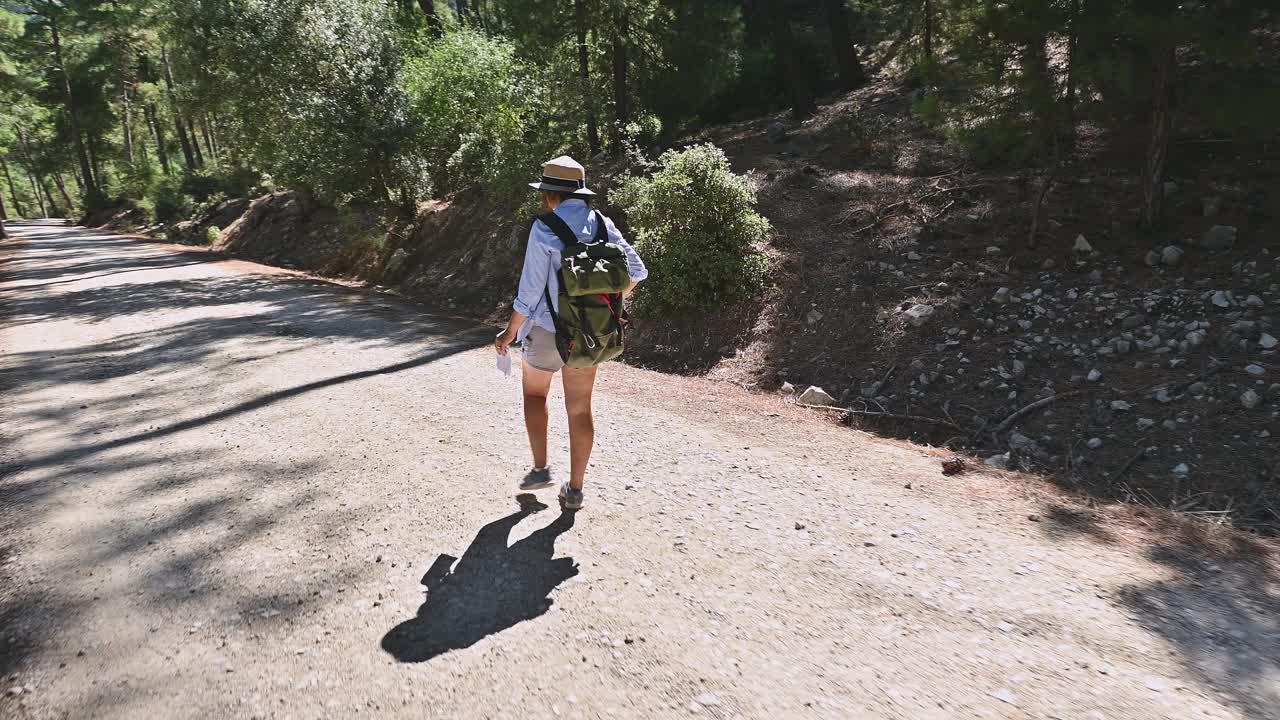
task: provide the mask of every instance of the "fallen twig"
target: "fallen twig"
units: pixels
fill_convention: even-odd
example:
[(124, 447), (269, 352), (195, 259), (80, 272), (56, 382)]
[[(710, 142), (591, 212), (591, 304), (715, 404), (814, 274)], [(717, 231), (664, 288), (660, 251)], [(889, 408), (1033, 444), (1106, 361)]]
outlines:
[(1070, 391), (1070, 392), (1058, 394), (1033, 402), (1013, 412), (999, 423), (991, 431), (994, 435), (999, 435), (1013, 423), (1026, 414), (1059, 400), (1081, 394), (1082, 391)]
[(1147, 452), (1147, 448), (1144, 446), (1122, 466), (1113, 478), (1110, 478), (1113, 482), (1120, 479), (1133, 465), (1143, 458), (1144, 458)]
[(968, 432), (963, 428), (946, 420), (915, 415), (910, 415), (845, 408), (834, 406), (828, 406), (799, 403), (795, 403), (799, 407), (822, 410), (838, 411), (852, 415), (876, 418), (884, 418), (924, 423), (947, 427), (963, 432)]

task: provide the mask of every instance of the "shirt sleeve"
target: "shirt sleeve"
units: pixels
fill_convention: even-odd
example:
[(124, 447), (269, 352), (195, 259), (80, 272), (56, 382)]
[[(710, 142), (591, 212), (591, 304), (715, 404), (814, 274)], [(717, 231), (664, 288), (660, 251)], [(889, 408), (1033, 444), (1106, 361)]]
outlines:
[(624, 238), (611, 219), (604, 217), (609, 241), (620, 245), (624, 250), (627, 257), (628, 269), (631, 281), (638, 282), (645, 280), (648, 276), (648, 271), (641, 258), (631, 245)]
[(532, 317), (534, 311), (543, 300), (547, 286), (550, 268), (549, 253), (545, 244), (540, 241), (538, 224), (536, 220), (530, 231), (517, 294), (513, 306), (516, 311), (527, 317)]

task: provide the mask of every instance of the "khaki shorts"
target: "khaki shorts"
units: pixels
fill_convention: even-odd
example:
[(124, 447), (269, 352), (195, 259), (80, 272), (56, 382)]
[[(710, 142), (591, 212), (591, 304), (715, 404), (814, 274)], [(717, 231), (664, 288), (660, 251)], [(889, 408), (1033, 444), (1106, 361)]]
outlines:
[(535, 326), (523, 342), (523, 362), (537, 369), (553, 373), (558, 371), (565, 366), (557, 348), (554, 334), (540, 327)]

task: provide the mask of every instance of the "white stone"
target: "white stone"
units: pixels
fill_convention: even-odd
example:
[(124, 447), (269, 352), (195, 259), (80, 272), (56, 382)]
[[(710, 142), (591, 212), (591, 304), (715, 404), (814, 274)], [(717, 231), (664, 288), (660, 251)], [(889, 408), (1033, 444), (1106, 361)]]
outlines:
[(1188, 476), (1190, 473), (1190, 469), (1188, 465), (1184, 463), (1180, 463), (1171, 470), (1176, 475), (1184, 477)]
[(1265, 374), (1266, 370), (1261, 366), (1257, 364), (1251, 364), (1245, 367), (1245, 371), (1252, 375), (1259, 376)]
[(918, 327), (922, 326), (935, 314), (936, 310), (933, 306), (925, 304), (916, 304), (909, 308), (905, 312), (909, 323), (913, 326)]
[(1089, 449), (1096, 449), (1101, 448), (1104, 444), (1102, 439), (1096, 437), (1088, 440), (1086, 444)]
[(1261, 347), (1268, 350), (1275, 349), (1280, 342), (1272, 335), (1264, 333), (1259, 339), (1258, 342)]
[(1089, 382), (1097, 382), (1102, 378), (1102, 374), (1099, 370), (1095, 369), (1091, 369), (1086, 377)]
[(1123, 412), (1131, 410), (1132, 407), (1130, 403), (1122, 400), (1115, 400), (1110, 403), (1111, 410)]
[(816, 386), (810, 386), (799, 396), (798, 401), (804, 404), (827, 406), (835, 406), (837, 401), (820, 387)]
[(1231, 306), (1231, 302), (1227, 295), (1224, 291), (1215, 291), (1210, 302), (1214, 305), (1221, 308), (1226, 308)]

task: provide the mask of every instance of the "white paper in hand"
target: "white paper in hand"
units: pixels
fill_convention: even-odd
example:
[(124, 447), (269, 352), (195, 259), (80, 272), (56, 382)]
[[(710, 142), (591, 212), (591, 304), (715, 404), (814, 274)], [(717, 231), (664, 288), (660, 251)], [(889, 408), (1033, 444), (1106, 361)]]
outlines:
[(512, 354), (516, 351), (509, 347), (506, 355), (497, 355), (496, 367), (499, 373), (506, 377), (510, 377), (512, 370)]

